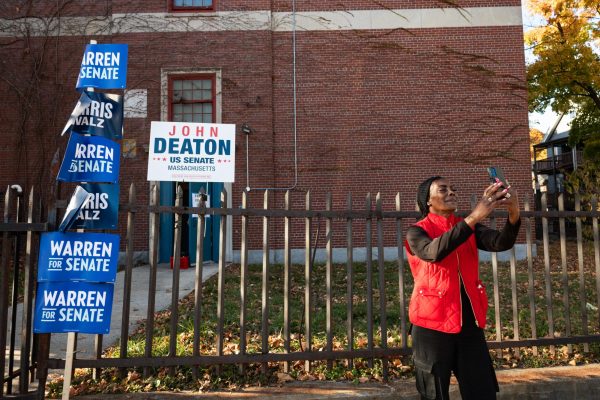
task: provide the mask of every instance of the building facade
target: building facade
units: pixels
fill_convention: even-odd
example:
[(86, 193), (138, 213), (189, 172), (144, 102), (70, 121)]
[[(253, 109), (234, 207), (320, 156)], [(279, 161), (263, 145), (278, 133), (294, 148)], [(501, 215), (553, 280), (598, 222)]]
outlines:
[[(217, 206), (220, 189), (227, 188), (230, 206), (239, 207), (243, 190), (247, 190), (250, 207), (262, 207), (264, 189), (273, 190), (273, 204), (282, 204), (284, 189), (291, 189), (294, 206), (302, 209), (306, 191), (311, 190), (314, 208), (324, 208), (325, 194), (331, 191), (334, 208), (345, 208), (348, 192), (352, 192), (358, 208), (363, 207), (365, 194), (382, 192), (385, 208), (394, 209), (394, 196), (399, 192), (403, 210), (413, 210), (417, 183), (434, 174), (449, 177), (459, 189), (462, 210), (469, 207), (469, 195), (482, 193), (487, 183), (486, 165), (500, 165), (520, 194), (531, 194), (527, 103), (520, 0), (467, 0), (457, 1), (401, 0), (324, 2), (320, 1), (240, 0), (44, 1), (13, 1), (0, 5), (1, 107), (0, 182), (4, 186), (17, 183), (25, 187), (36, 185), (45, 195), (51, 191), (57, 149), (65, 149), (65, 139), (58, 136), (79, 96), (74, 89), (83, 50), (88, 42), (129, 44), (129, 64), (121, 173), (121, 200), (126, 201), (129, 184), (136, 183), (138, 202), (147, 203), (150, 185), (146, 180), (151, 120), (236, 123), (236, 181), (232, 184), (206, 184), (213, 206)], [(147, 218), (139, 218), (135, 249), (142, 252), (148, 249)], [(160, 184), (163, 204), (173, 203), (175, 184), (164, 182)], [(239, 228), (232, 224), (229, 256), (234, 259), (239, 245)], [(186, 185), (187, 203), (202, 184)], [(253, 247), (260, 249), (260, 231), (256, 228)], [(170, 254), (170, 246), (161, 246), (163, 260)], [(166, 228), (162, 243), (167, 243), (173, 228)], [(214, 219), (208, 233), (217, 231), (218, 221)], [(165, 216), (162, 225), (172, 227), (172, 220)], [(187, 240), (193, 243), (192, 227)], [(217, 248), (213, 240), (208, 252)]]

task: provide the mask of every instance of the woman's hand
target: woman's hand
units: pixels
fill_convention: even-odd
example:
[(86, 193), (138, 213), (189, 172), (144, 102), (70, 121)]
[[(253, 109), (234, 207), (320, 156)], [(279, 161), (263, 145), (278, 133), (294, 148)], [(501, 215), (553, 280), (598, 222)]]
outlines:
[(499, 206), (506, 206), (509, 214), (509, 220), (511, 224), (516, 224), (520, 217), (520, 212), (519, 208), (518, 195), (515, 189), (513, 189), (509, 184), (509, 187), (503, 191), (504, 197), (500, 198), (497, 202)]
[[(482, 197), (471, 213), (465, 218), (465, 222), (473, 229), (477, 223), (488, 217), (491, 212), (501, 203), (505, 201), (510, 201), (513, 196), (512, 194), (507, 198), (503, 197), (508, 193), (510, 193), (510, 188), (502, 190), (502, 182), (497, 181), (486, 188)], [(515, 193), (515, 201), (517, 201), (517, 211), (518, 209), (518, 202), (516, 199), (516, 191)]]

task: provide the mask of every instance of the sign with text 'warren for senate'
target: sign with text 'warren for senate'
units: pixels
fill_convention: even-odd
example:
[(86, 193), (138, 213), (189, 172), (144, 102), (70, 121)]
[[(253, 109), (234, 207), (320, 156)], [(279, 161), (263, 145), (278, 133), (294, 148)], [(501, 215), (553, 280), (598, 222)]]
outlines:
[(151, 132), (148, 161), (148, 171), (147, 180), (154, 181), (205, 182), (234, 182), (235, 168), (235, 124), (217, 124), (174, 122), (159, 122), (153, 121), (151, 125)]
[(34, 333), (59, 333), (74, 332), (96, 334), (104, 334), (109, 333), (112, 308), (114, 285), (109, 283), (69, 282), (39, 282), (37, 290), (34, 323)]
[(127, 72), (128, 48), (128, 44), (88, 44), (84, 53), (76, 87), (78, 89), (89, 87), (104, 89), (125, 89)]
[(73, 182), (102, 182), (117, 183), (118, 181), (120, 162), (120, 145), (112, 140), (97, 136), (84, 136), (72, 133), (69, 140), (57, 179), (60, 181)]
[(116, 277), (119, 249), (120, 236), (116, 234), (99, 233), (59, 232), (47, 232), (41, 234), (38, 267), (38, 282), (47, 281), (55, 282), (60, 281), (114, 282)]

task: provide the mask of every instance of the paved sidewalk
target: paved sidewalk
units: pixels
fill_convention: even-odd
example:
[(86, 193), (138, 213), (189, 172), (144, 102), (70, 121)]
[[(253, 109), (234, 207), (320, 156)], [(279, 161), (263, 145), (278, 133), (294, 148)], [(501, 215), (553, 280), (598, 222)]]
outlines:
[[(308, 400), (327, 399), (346, 400), (355, 399), (386, 400), (420, 400), (413, 379), (395, 381), (388, 384), (359, 384), (332, 382), (294, 382), (275, 387), (251, 387), (239, 392), (181, 393), (146, 393), (111, 395), (107, 394), (76, 397), (82, 400), (123, 400), (201, 399), (205, 400), (226, 399)], [(497, 371), (500, 389), (497, 400), (507, 400), (511, 399), (526, 400), (542, 399), (547, 400), (594, 400), (600, 398), (600, 363), (581, 366), (528, 369), (518, 369)], [(451, 387), (451, 400), (459, 400), (460, 396), (456, 382)]]

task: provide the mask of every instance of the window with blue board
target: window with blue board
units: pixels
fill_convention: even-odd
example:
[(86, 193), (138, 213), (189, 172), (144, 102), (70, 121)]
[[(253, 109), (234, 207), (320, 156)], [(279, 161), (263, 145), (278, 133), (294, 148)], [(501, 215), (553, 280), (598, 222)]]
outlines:
[(206, 10), (211, 11), (209, 10), (214, 10), (214, 0), (170, 0), (170, 7), (171, 11), (193, 11), (197, 10), (201, 11)]

